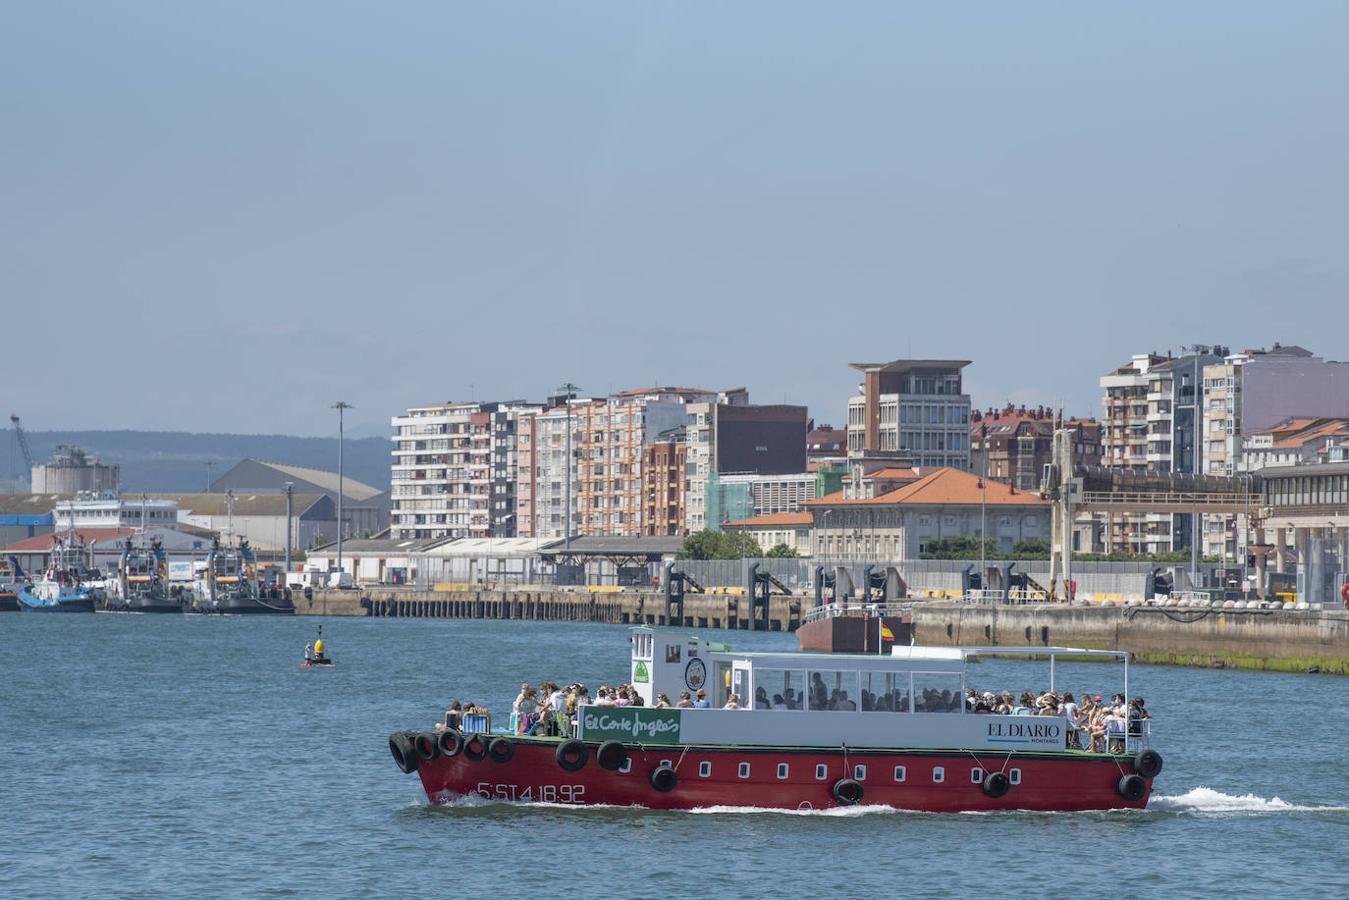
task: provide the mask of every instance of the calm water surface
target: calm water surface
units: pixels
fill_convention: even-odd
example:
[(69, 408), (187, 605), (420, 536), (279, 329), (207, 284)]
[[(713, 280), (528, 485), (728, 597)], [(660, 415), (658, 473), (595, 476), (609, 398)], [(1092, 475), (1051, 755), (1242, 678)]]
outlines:
[[(548, 623), (412, 620), (326, 620), (324, 632), (337, 669), (302, 671), (296, 664), (317, 620), (147, 616), (2, 614), (0, 618), (0, 825), (0, 896), (230, 895), (235, 896), (532, 895), (645, 897), (902, 896), (1349, 896), (1349, 782), (1344, 699), (1349, 681), (1332, 677), (1133, 667), (1131, 687), (1154, 711), (1154, 742), (1167, 759), (1151, 809), (1144, 813), (932, 815), (862, 809), (810, 814), (721, 810), (679, 813), (480, 804), (429, 808), (416, 778), (397, 771), (386, 750), (389, 731), (431, 724), (452, 697), (471, 699), (505, 712), (521, 680), (617, 682), (627, 673), (627, 631), (621, 627)], [(1045, 663), (988, 662), (972, 670), (979, 689), (1036, 688), (1046, 683)], [(1118, 690), (1119, 666), (1060, 666), (1060, 689)], [(794, 648), (791, 636), (721, 632), (736, 647)]]

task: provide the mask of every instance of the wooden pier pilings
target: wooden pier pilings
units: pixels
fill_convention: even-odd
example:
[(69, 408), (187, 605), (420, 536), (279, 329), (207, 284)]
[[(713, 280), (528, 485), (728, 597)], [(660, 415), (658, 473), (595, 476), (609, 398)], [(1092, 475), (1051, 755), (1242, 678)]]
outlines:
[[(574, 590), (539, 588), (512, 590), (473, 589), (439, 592), (383, 587), (379, 588), (313, 591), (312, 597), (296, 596), (296, 614), (415, 618), (482, 619), (588, 622), (634, 625), (646, 624), (696, 628), (751, 629), (749, 598), (732, 594), (687, 595), (684, 601), (684, 622), (666, 622), (664, 595), (655, 592)], [(803, 598), (775, 596), (770, 603), (768, 627), (773, 631), (794, 631), (800, 623)]]

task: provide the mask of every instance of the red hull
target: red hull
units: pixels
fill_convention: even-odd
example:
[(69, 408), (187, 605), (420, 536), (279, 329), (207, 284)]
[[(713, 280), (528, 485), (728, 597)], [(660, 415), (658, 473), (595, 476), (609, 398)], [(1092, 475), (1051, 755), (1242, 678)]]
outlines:
[[(439, 803), (474, 794), (490, 799), (581, 804), (637, 805), (655, 809), (690, 809), (720, 806), (792, 809), (826, 809), (845, 806), (833, 797), (834, 783), (864, 767), (862, 804), (931, 812), (954, 812), (1008, 810), (1077, 811), (1145, 807), (1153, 785), (1149, 778), (1141, 799), (1129, 802), (1116, 789), (1122, 776), (1134, 774), (1133, 761), (1128, 757), (1044, 754), (973, 753), (960, 751), (847, 751), (821, 751), (817, 749), (629, 748), (629, 772), (611, 771), (598, 766), (593, 744), (587, 764), (578, 771), (565, 771), (555, 759), (557, 740), (511, 737), (515, 752), (509, 762), (440, 755), (419, 762), (418, 773), (430, 801)], [(972, 778), (972, 769), (1006, 773), (1016, 782), (1002, 798), (991, 798)], [(677, 767), (678, 784), (664, 793), (652, 787), (649, 775), (663, 760)], [(748, 777), (740, 777), (743, 762), (749, 765)], [(934, 769), (942, 769), (942, 781), (936, 781)], [(787, 766), (785, 778), (778, 778), (783, 764)]]

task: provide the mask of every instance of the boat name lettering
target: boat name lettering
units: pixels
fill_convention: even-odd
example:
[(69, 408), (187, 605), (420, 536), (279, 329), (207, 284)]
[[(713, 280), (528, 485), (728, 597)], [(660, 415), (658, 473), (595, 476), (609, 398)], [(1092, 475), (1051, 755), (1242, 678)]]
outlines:
[(583, 734), (587, 740), (600, 740), (611, 739), (644, 741), (654, 743), (670, 744), (677, 743), (680, 730), (680, 716), (678, 710), (652, 709), (626, 709), (586, 708), (583, 720)]
[(1053, 721), (1047, 722), (989, 722), (987, 726), (987, 737), (992, 738), (1028, 740), (1032, 742), (1059, 742), (1062, 738), (1062, 723)]

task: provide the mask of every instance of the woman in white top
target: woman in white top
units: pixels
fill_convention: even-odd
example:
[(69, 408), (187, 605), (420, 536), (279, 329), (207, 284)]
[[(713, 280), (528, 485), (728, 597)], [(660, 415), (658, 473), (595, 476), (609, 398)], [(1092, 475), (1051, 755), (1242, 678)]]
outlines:
[(742, 708), (739, 701), (738, 695), (732, 692), (728, 697), (727, 703), (723, 706), (723, 709), (740, 709)]

